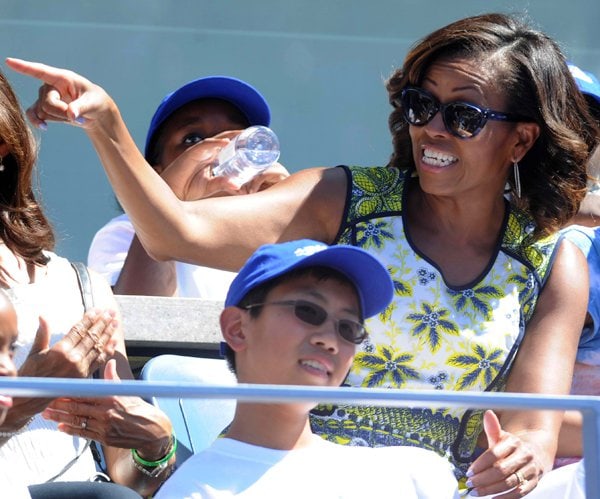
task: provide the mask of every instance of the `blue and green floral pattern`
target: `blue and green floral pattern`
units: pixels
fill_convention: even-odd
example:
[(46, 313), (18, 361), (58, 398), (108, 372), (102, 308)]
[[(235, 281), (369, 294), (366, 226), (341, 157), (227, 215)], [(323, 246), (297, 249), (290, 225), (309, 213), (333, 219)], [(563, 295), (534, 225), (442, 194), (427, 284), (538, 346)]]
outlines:
[[(438, 268), (412, 248), (405, 234), (402, 208), (406, 176), (397, 169), (381, 167), (367, 168), (345, 167), (349, 177), (349, 199), (338, 242), (363, 247), (378, 257), (389, 269), (395, 288), (395, 300), (383, 313), (367, 322), (370, 337), (357, 354), (346, 383), (351, 386), (372, 387), (396, 389), (494, 391), (502, 390), (528, 321), (532, 316), (537, 299), (551, 267), (558, 237), (533, 242), (530, 237), (532, 222), (527, 216), (511, 207), (506, 218), (502, 243), (487, 271), (469, 287), (453, 288), (446, 284)], [(448, 457), (461, 477), (473, 458), (477, 438), (482, 428), (481, 411), (471, 411), (466, 408), (439, 408), (435, 409), (329, 406), (314, 409), (311, 419), (313, 430), (326, 438), (343, 444), (376, 446), (389, 445), (413, 445), (433, 450)]]

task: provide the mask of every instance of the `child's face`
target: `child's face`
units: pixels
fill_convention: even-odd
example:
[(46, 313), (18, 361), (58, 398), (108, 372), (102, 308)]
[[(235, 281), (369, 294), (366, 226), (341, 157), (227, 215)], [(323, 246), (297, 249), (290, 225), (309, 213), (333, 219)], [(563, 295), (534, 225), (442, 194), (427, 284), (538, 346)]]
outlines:
[(329, 314), (324, 323), (318, 326), (311, 325), (296, 317), (293, 306), (279, 305), (269, 305), (262, 307), (259, 317), (252, 319), (249, 312), (245, 312), (242, 319), (246, 343), (245, 348), (235, 356), (239, 382), (250, 383), (331, 386), (341, 385), (352, 363), (356, 345), (342, 338), (336, 330), (336, 320), (347, 319), (360, 322), (358, 297), (352, 285), (333, 278), (320, 280), (310, 274), (283, 282), (268, 293), (264, 303), (297, 300), (311, 302), (323, 308)]
[[(15, 310), (10, 302), (0, 296), (0, 376), (16, 376), (17, 372), (13, 360), (15, 342), (18, 334), (17, 325), (17, 318)], [(4, 421), (7, 411), (12, 405), (12, 398), (7, 396), (0, 395), (0, 424)]]

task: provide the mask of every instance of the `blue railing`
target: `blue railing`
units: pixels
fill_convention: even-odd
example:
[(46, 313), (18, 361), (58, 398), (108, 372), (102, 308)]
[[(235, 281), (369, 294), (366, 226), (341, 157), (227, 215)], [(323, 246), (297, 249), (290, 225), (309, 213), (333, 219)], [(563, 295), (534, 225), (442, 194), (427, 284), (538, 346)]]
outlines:
[(397, 407), (416, 406), (439, 407), (464, 406), (476, 409), (520, 409), (571, 410), (580, 411), (583, 416), (583, 431), (586, 498), (600, 498), (600, 397), (586, 396), (561, 396), (509, 393), (481, 393), (438, 391), (418, 391), (366, 388), (339, 388), (296, 386), (239, 384), (234, 386), (208, 385), (178, 382), (121, 381), (117, 383), (101, 380), (50, 378), (15, 378), (1, 377), (0, 382), (0, 393), (13, 396), (52, 398), (62, 396), (102, 397), (114, 395), (127, 396), (179, 398), (235, 399), (244, 401), (275, 402), (310, 401), (321, 403), (341, 403), (359, 405), (375, 405)]

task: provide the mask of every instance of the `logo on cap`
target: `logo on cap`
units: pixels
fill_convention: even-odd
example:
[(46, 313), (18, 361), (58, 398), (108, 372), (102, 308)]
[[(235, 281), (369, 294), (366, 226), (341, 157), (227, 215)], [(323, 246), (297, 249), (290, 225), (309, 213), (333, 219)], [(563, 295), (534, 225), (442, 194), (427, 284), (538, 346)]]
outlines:
[(301, 248), (297, 248), (294, 252), (294, 255), (298, 257), (304, 257), (309, 256), (324, 250), (328, 247), (324, 245), (309, 245), (311, 246), (306, 246)]

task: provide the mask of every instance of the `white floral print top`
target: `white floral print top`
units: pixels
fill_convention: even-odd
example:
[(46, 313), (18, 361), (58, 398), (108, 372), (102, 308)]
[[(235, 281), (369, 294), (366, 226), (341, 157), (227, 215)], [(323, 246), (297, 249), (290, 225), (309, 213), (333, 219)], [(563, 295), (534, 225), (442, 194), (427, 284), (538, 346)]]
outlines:
[[(508, 204), (497, 251), (482, 274), (469, 285), (458, 288), (447, 285), (436, 265), (413, 247), (405, 230), (402, 207), (408, 175), (394, 168), (378, 167), (344, 167), (349, 179), (349, 189), (345, 216), (336, 242), (360, 246), (380, 258), (389, 270), (395, 285), (394, 301), (382, 314), (367, 321), (370, 339), (361, 346), (345, 384), (352, 386), (398, 389), (420, 389), (486, 391), (502, 391), (508, 373), (551, 267), (559, 240), (558, 236), (532, 242), (532, 219)], [(327, 439), (343, 444), (376, 446), (411, 445), (433, 450), (448, 457), (455, 466), (457, 477), (461, 478), (475, 456), (477, 438), (481, 430), (482, 411), (471, 411), (466, 408), (433, 409), (332, 406), (323, 405), (314, 409), (311, 419), (313, 431)]]

